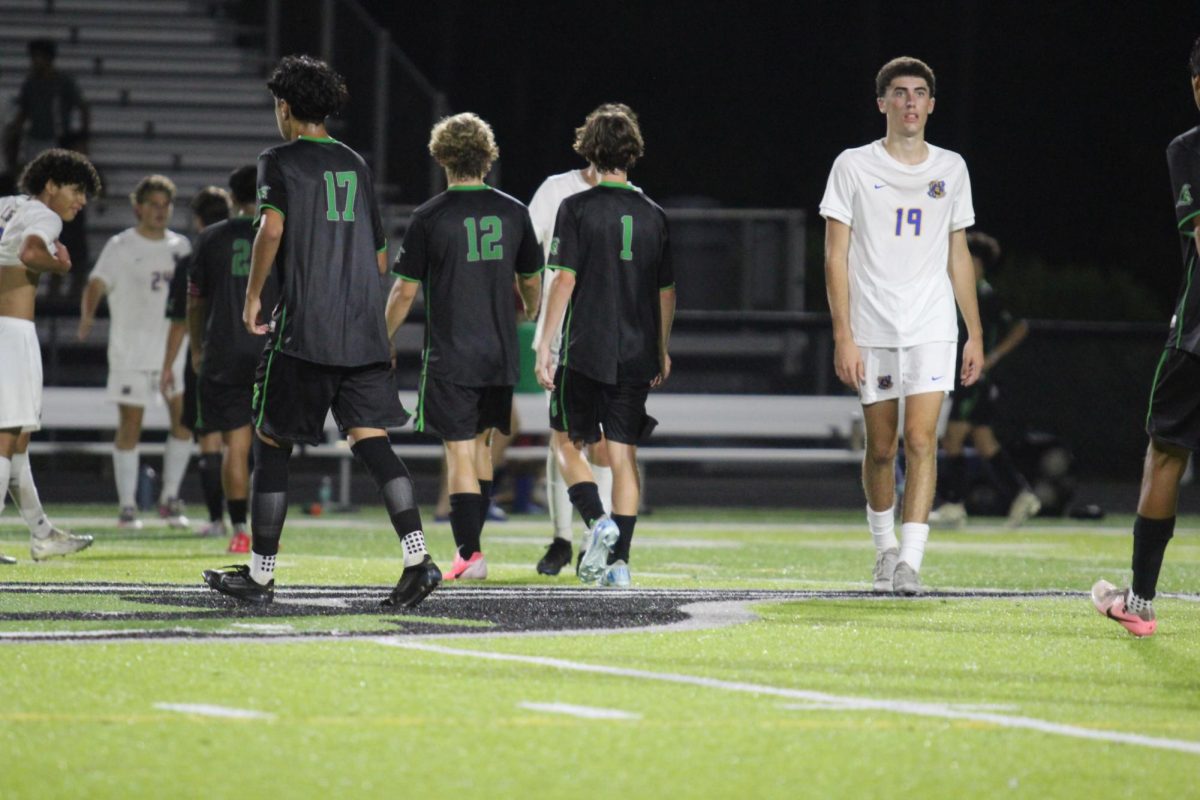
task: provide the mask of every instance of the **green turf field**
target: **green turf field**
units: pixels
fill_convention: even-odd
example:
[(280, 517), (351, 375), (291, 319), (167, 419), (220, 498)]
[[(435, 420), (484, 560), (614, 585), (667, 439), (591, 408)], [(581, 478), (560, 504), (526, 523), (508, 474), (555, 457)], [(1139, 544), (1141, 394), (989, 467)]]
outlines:
[[(346, 517), (291, 517), (279, 558), (276, 605), (264, 612), (235, 609), (200, 584), (200, 570), (235, 562), (218, 542), (164, 529), (118, 532), (104, 507), (51, 508), (57, 519), (98, 535), (95, 547), (75, 556), (34, 565), (11, 508), (0, 523), (0, 550), (22, 560), (0, 570), (1, 798), (277, 797), (914, 797), (1200, 797), (1200, 518), (1181, 518), (1162, 573), (1158, 635), (1141, 641), (1094, 613), (1084, 594), (1097, 577), (1128, 580), (1129, 518), (1084, 524), (1053, 521), (1013, 532), (981, 524), (956, 533), (933, 531), (922, 572), (935, 597), (909, 600), (868, 597), (873, 550), (856, 514), (663, 510), (640, 520), (633, 552), (634, 591), (583, 589), (572, 577), (540, 578), (533, 571), (549, 528), (541, 519), (519, 518), (485, 528), (489, 581), (439, 590), (421, 607), (396, 616), (374, 610), (400, 571), (397, 541), (378, 510)], [(449, 526), (427, 531), (435, 559), (450, 563)], [(606, 621), (632, 630), (608, 633)]]

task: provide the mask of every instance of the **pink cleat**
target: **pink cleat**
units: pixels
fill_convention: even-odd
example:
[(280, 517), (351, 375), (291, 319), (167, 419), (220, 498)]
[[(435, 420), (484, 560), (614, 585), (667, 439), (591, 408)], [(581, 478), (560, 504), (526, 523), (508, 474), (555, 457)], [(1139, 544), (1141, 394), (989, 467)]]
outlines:
[(487, 578), (487, 566), (482, 552), (477, 551), (468, 559), (463, 559), (457, 550), (450, 570), (443, 573), (443, 580), (447, 581), (461, 579), (482, 580)]
[(1091, 591), (1092, 603), (1099, 613), (1117, 622), (1134, 636), (1147, 637), (1155, 633), (1157, 625), (1153, 609), (1147, 609), (1141, 615), (1126, 611), (1126, 601), (1129, 590), (1124, 588), (1119, 589), (1109, 582), (1102, 579), (1094, 584)]
[(246, 533), (244, 529), (239, 527), (235, 531), (228, 544), (227, 552), (237, 554), (244, 554), (251, 552), (251, 537)]

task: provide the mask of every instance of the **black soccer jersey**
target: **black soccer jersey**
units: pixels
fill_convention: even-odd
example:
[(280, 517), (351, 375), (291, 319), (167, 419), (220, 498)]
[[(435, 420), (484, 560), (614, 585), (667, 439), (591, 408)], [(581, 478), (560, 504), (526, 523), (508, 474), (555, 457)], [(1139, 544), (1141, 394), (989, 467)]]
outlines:
[(188, 292), (188, 277), (192, 256), (188, 255), (177, 260), (168, 289), (165, 311), (166, 318), (174, 322), (184, 322), (186, 318), (186, 307)]
[(519, 360), (512, 275), (534, 276), (543, 270), (542, 255), (527, 208), (516, 199), (485, 185), (452, 187), (415, 210), (393, 272), (399, 279), (423, 283), (426, 314), (424, 374), (464, 386), (478, 387), (516, 384), (519, 378)]
[(1200, 126), (1179, 136), (1171, 142), (1167, 149), (1167, 157), (1177, 220), (1177, 228), (1181, 236), (1184, 268), (1180, 292), (1171, 322), (1167, 346), (1200, 355), (1200, 284), (1197, 274), (1197, 246), (1194, 235), (1197, 218), (1200, 213)]
[[(977, 282), (977, 299), (983, 339), (982, 343), (985, 355), (992, 352), (999, 343), (1016, 324), (1016, 320), (1003, 304), (998, 293), (986, 280)], [(958, 317), (958, 348), (955, 375), (956, 387), (961, 387), (962, 347), (968, 339), (965, 322), (960, 313)], [(980, 380), (986, 382), (991, 378), (990, 374), (984, 374)]]
[(281, 300), (273, 315), (280, 350), (303, 360), (333, 366), (356, 366), (387, 361), (390, 355), (384, 314), (386, 298), (375, 258), (387, 246), (369, 169), (358, 153), (334, 139), (305, 137), (267, 149), (258, 158), (258, 217), (269, 207), (284, 216), (284, 231), (274, 269), (278, 272)]
[(596, 187), (564, 199), (559, 207), (547, 268), (574, 272), (576, 281), (564, 325), (561, 365), (607, 384), (642, 384), (651, 381), (659, 372), (658, 348), (660, 328), (659, 291), (675, 284), (665, 211), (629, 184), (602, 182)]
[[(225, 384), (249, 386), (253, 383), (257, 364), (265, 343), (265, 336), (249, 334), (241, 320), (250, 269), (252, 244), (255, 234), (250, 217), (236, 217), (209, 226), (196, 238), (188, 276), (190, 294), (208, 301), (205, 325), (203, 376), (211, 380)], [(279, 294), (275, 273), (271, 272), (265, 283), (261, 295), (263, 308), (271, 308), (277, 303)]]

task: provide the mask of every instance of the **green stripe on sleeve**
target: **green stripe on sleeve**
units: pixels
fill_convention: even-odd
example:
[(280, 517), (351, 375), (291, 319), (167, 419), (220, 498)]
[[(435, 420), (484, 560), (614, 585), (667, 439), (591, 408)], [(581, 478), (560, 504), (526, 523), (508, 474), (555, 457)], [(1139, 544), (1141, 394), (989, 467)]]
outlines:
[(564, 271), (572, 273), (573, 275), (576, 274), (576, 270), (566, 266), (560, 265), (548, 265), (544, 268), (546, 269), (558, 271)]

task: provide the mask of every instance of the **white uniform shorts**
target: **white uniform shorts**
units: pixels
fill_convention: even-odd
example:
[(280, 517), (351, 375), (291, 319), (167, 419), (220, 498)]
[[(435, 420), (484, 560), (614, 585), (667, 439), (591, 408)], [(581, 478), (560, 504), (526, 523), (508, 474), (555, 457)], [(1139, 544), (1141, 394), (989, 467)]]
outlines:
[[(160, 388), (161, 370), (114, 370), (110, 369), (106, 389), (107, 400), (123, 405), (143, 407), (160, 404), (163, 400)], [(172, 366), (174, 378), (174, 389), (170, 396), (174, 397), (183, 393), (184, 381), (184, 358), (189, 352), (186, 340)]]
[(948, 394), (954, 389), (957, 348), (957, 342), (946, 341), (924, 343), (907, 347), (891, 348), (863, 347), (860, 351), (864, 365), (865, 381), (860, 388), (860, 400), (863, 405), (913, 395), (941, 391)]
[(43, 372), (39, 345), (34, 322), (13, 317), (0, 316), (0, 429), (18, 428), (23, 432), (39, 431), (42, 411)]

